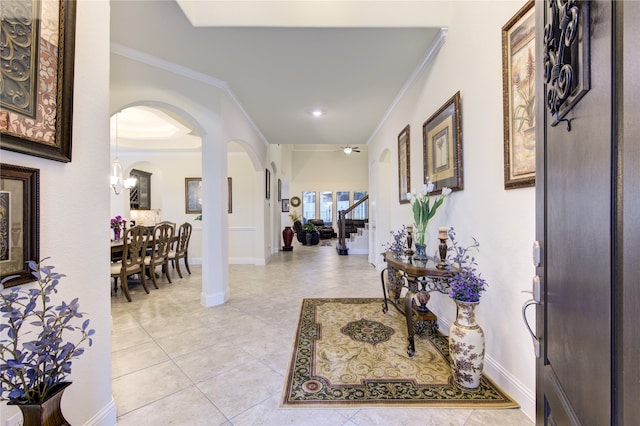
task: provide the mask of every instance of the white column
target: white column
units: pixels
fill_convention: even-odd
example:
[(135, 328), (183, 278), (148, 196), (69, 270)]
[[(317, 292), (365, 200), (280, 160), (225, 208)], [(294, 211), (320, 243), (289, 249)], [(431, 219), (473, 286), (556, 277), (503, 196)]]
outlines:
[(207, 307), (223, 304), (229, 299), (228, 270), (228, 226), (226, 193), (227, 179), (227, 144), (221, 140), (221, 130), (220, 117), (217, 115), (207, 120), (207, 132), (202, 138), (202, 167), (203, 189), (202, 253), (202, 283), (201, 304)]

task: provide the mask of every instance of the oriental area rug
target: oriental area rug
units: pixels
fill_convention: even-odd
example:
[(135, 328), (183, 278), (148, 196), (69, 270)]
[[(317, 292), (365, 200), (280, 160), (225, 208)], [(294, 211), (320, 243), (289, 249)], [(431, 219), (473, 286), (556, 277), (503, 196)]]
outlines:
[(449, 361), (448, 338), (438, 333), (431, 332), (429, 327), (415, 337), (416, 354), (412, 357), (407, 356), (407, 331), (404, 316), (391, 307), (385, 315), (382, 311), (382, 299), (370, 298), (348, 299), (303, 299), (293, 353), (286, 380), (281, 407), (315, 407), (396, 406), (465, 408), (516, 408), (520, 406), (484, 375), (477, 390), (469, 391), (455, 385)]

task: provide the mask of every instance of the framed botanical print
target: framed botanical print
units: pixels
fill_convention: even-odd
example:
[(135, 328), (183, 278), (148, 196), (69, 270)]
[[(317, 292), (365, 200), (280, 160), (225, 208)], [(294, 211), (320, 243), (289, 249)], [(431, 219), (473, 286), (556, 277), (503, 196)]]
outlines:
[(535, 24), (534, 1), (530, 0), (502, 27), (503, 116), (504, 138), (504, 189), (510, 189), (535, 186), (535, 143), (536, 139), (535, 128), (536, 103), (535, 94)]
[(2, 0), (1, 24), (2, 28), (2, 45), (6, 47), (0, 56), (2, 79), (0, 87), (0, 148), (63, 162), (71, 162), (71, 155), (75, 36), (76, 1), (71, 0), (32, 1), (28, 0)]
[(0, 164), (0, 278), (14, 277), (4, 282), (4, 288), (11, 287), (36, 280), (25, 262), (29, 261), (39, 261), (39, 170), (7, 164)]
[(186, 214), (202, 214), (202, 178), (185, 178), (185, 206)]
[(399, 189), (399, 200), (400, 204), (410, 203), (407, 194), (411, 190), (410, 185), (410, 126), (408, 123), (398, 136), (398, 169), (399, 177), (398, 175)]
[(444, 186), (454, 190), (463, 190), (462, 143), (460, 99), (459, 91), (451, 98), (423, 124), (423, 156), (424, 178), (425, 183), (430, 182), (434, 184), (434, 194), (439, 194)]

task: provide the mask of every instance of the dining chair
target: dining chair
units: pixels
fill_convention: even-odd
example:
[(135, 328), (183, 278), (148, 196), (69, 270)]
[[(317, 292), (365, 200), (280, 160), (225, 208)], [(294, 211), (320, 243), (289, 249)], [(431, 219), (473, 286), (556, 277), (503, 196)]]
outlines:
[(128, 301), (132, 301), (129, 291), (128, 281), (128, 277), (135, 274), (139, 274), (142, 285), (147, 295), (149, 291), (146, 283), (146, 279), (144, 261), (149, 240), (150, 234), (148, 228), (139, 225), (130, 228), (126, 230), (123, 238), (122, 260), (111, 263), (111, 275), (114, 279), (114, 292), (117, 292), (118, 282), (119, 277), (121, 281), (121, 286), (125, 296)]
[(157, 290), (159, 288), (156, 281), (156, 276), (155, 269), (159, 266), (161, 267), (161, 271), (166, 277), (171, 284), (171, 280), (169, 274), (169, 253), (174, 233), (174, 229), (170, 222), (159, 222), (153, 229), (153, 234), (151, 242), (151, 252), (144, 258), (145, 274), (150, 276), (155, 287)]
[(183, 259), (186, 268), (189, 274), (191, 274), (188, 262), (188, 249), (190, 238), (192, 231), (192, 224), (186, 222), (179, 226), (178, 235), (175, 247), (169, 253), (169, 260), (171, 260), (172, 264), (176, 269), (180, 278), (183, 278), (180, 267), (179, 260)]

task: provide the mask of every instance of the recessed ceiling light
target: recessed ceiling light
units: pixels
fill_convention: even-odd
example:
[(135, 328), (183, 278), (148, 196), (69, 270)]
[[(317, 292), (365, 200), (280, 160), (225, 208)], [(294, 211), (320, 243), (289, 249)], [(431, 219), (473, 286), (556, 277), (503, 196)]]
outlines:
[(316, 109), (311, 111), (311, 115), (315, 117), (319, 117), (323, 115), (324, 115), (323, 111), (319, 109)]

